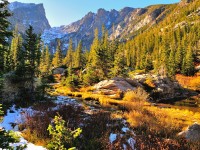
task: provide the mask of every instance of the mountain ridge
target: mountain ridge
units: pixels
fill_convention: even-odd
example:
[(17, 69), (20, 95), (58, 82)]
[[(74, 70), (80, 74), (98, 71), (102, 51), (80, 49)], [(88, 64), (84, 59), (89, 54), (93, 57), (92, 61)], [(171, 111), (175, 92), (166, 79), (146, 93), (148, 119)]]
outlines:
[(51, 27), (46, 17), (46, 13), (44, 7), (42, 3), (41, 4), (27, 3), (13, 2), (8, 5), (8, 9), (12, 12), (13, 15), (9, 18), (9, 20), (11, 23), (11, 29), (12, 31), (15, 27), (17, 25), (20, 33), (24, 34), (26, 29), (31, 25), (33, 26), (35, 32), (39, 34), (44, 33), (42, 32), (46, 29), (50, 29)]
[[(101, 29), (103, 24), (108, 31), (109, 37), (110, 40), (115, 39), (122, 41), (126, 41), (131, 39), (135, 37), (136, 35), (148, 30), (154, 26), (156, 26), (166, 18), (177, 9), (183, 8), (193, 2), (195, 0), (183, 0), (178, 3), (172, 4), (165, 4), (151, 5), (144, 8), (136, 8), (126, 7), (118, 11), (114, 9), (112, 9), (109, 11), (102, 8), (98, 9), (96, 13), (92, 12), (89, 12), (79, 20), (75, 21), (68, 25), (63, 25), (59, 27), (51, 27), (46, 23), (48, 25), (38, 30), (42, 31), (42, 39), (46, 45), (50, 47), (52, 53), (56, 52), (55, 51), (56, 43), (57, 39), (61, 40), (62, 49), (67, 50), (68, 45), (70, 37), (72, 39), (75, 46), (77, 46), (78, 41), (82, 41), (83, 45), (86, 49), (89, 49), (94, 37), (94, 31), (97, 27), (99, 31), (99, 36), (101, 36)], [(44, 8), (42, 4), (36, 4), (39, 5)], [(35, 26), (37, 31), (38, 26)], [(17, 6), (15, 6), (19, 9), (21, 8)], [(43, 13), (45, 16), (45, 9)], [(25, 5), (22, 2), (21, 5)], [(35, 4), (29, 4), (32, 5), (37, 5)], [(181, 24), (181, 20), (179, 23)]]

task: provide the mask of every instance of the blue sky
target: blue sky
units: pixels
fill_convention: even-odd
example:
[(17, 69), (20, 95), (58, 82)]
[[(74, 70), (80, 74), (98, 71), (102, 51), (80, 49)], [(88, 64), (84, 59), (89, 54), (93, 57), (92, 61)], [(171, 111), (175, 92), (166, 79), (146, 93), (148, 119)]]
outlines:
[[(114, 9), (119, 10), (125, 7), (129, 7), (138, 8), (145, 7), (149, 5), (156, 4), (165, 4), (176, 3), (180, 1), (181, 0), (18, 0), (16, 1), (27, 3), (43, 3), (46, 11), (46, 15), (48, 19), (51, 26), (53, 27), (63, 25), (67, 25), (71, 23), (80, 19), (90, 11), (95, 12), (100, 8), (105, 8), (103, 9), (109, 10)], [(9, 2), (13, 2), (17, 0), (9, 0)]]

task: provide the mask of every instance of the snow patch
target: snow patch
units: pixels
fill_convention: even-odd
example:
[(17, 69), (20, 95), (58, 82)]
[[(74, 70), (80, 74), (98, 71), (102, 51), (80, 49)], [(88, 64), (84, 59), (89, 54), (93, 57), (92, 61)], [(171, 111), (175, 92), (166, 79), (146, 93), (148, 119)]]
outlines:
[(130, 130), (128, 127), (124, 127), (123, 126), (122, 131), (126, 133), (126, 132)]
[[(30, 108), (25, 109), (16, 109), (14, 104), (10, 109), (7, 110), (7, 114), (4, 116), (3, 120), (0, 124), (0, 128), (3, 128), (8, 131), (8, 130), (12, 130), (20, 137), (20, 141), (17, 143), (10, 143), (9, 145), (14, 147), (15, 150), (17, 146), (22, 146), (27, 145), (27, 148), (24, 150), (45, 150), (47, 149), (41, 146), (37, 146), (31, 143), (30, 143), (21, 136), (21, 132), (18, 131), (18, 127), (17, 124), (22, 123), (26, 120), (25, 119), (23, 113), (26, 112), (31, 115), (35, 112)], [(15, 124), (15, 126), (12, 126), (12, 124)]]
[(48, 44), (53, 40), (58, 39), (56, 38), (60, 39), (67, 35), (68, 33), (61, 28), (63, 27), (54, 27), (48, 30), (45, 30), (42, 35), (41, 37), (44, 43), (47, 44)]
[(117, 134), (115, 134), (111, 133), (109, 137), (110, 144), (111, 143), (113, 143), (117, 138)]
[(130, 148), (134, 150), (134, 146), (136, 142), (135, 141), (133, 138), (129, 138), (127, 141), (129, 144), (129, 146), (132, 147)]

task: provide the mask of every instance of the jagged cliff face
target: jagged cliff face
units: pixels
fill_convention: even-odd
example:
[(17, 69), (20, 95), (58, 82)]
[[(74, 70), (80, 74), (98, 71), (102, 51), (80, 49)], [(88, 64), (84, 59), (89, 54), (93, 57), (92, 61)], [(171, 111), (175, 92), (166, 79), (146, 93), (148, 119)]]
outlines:
[(43, 6), (43, 4), (33, 4), (31, 3), (27, 4), (16, 2), (14, 2), (9, 4), (8, 8), (13, 14), (13, 16), (9, 18), (9, 20), (11, 23), (11, 29), (13, 29), (17, 24), (19, 31), (19, 32), (24, 33), (25, 31), (29, 26), (29, 25), (33, 26), (35, 32), (38, 33), (44, 33), (42, 32), (46, 29), (50, 29), (51, 28), (48, 21), (46, 17), (45, 10)]
[(75, 46), (76, 45), (78, 41), (82, 40), (84, 46), (89, 47), (94, 37), (94, 31), (97, 27), (98, 28), (100, 33), (99, 33), (101, 36), (101, 32), (102, 25), (105, 25), (106, 29), (109, 30), (109, 35), (113, 34), (112, 33), (112, 26), (116, 24), (118, 24), (124, 20), (124, 18), (134, 10), (133, 8), (127, 8), (129, 7), (125, 8), (120, 11), (113, 10), (109, 11), (103, 10), (105, 9), (100, 9), (95, 13), (90, 12), (86, 15), (80, 20), (69, 25), (59, 27), (55, 28), (51, 28), (50, 30), (45, 30), (43, 36), (42, 34), (42, 38), (46, 44), (50, 45), (50, 46), (55, 48), (56, 43), (55, 42), (55, 38), (60, 38), (64, 48), (67, 48), (67, 42), (68, 44), (70, 38), (72, 38), (74, 42)]
[[(174, 13), (175, 17), (179, 14), (179, 9), (186, 7), (190, 3), (197, 0), (182, 0), (179, 4), (161, 5), (154, 5), (144, 8), (133, 8), (127, 7), (118, 11), (116, 10), (107, 11), (103, 9), (100, 9), (95, 13), (90, 12), (81, 19), (69, 25), (65, 25), (58, 27), (51, 28), (45, 15), (45, 11), (42, 4), (26, 4), (15, 2), (10, 4), (9, 9), (15, 14), (10, 19), (13, 26), (17, 23), (19, 28), (21, 32), (24, 32), (26, 28), (30, 25), (32, 25), (37, 33), (43, 32), (42, 37), (45, 44), (49, 45), (51, 52), (54, 53), (56, 45), (56, 39), (61, 39), (61, 45), (63, 50), (67, 50), (69, 39), (72, 37), (75, 47), (79, 41), (82, 40), (83, 46), (89, 49), (94, 37), (94, 31), (97, 27), (99, 30), (99, 35), (101, 35), (101, 29), (103, 24), (108, 31), (110, 40), (114, 39), (118, 39), (120, 41), (128, 40), (140, 33), (150, 29), (152, 27), (159, 24), (162, 20), (166, 20), (169, 15)], [(179, 23), (174, 24), (174, 28), (180, 24), (184, 24), (184, 21), (180, 21)], [(199, 16), (199, 6), (194, 14)], [(162, 27), (163, 29), (168, 27)]]
[(113, 10), (109, 11), (103, 10), (105, 9), (100, 9), (95, 13), (90, 12), (80, 20), (69, 25), (55, 28), (51, 28), (50, 30), (46, 30), (42, 36), (43, 41), (51, 47), (52, 47), (52, 52), (56, 51), (55, 50), (56, 42), (55, 38), (60, 38), (64, 49), (67, 49), (68, 43), (70, 38), (74, 39), (73, 40), (75, 45), (76, 45), (78, 41), (82, 40), (83, 46), (89, 49), (94, 37), (94, 29), (98, 28), (101, 36), (101, 29), (103, 24), (108, 31), (110, 39), (118, 38), (120, 40), (126, 40), (132, 37), (140, 30), (144, 31), (165, 18), (165, 17), (169, 10), (168, 5), (157, 5), (155, 6), (151, 6), (144, 8), (140, 8), (136, 9), (127, 7), (119, 11)]

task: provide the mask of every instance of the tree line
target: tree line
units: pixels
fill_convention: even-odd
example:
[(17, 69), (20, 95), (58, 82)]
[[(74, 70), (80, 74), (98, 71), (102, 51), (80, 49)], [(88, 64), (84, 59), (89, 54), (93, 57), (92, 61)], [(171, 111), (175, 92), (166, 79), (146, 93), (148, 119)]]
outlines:
[[(81, 40), (76, 48), (72, 41), (74, 40), (70, 38), (66, 54), (63, 54), (63, 50), (61, 46), (61, 42), (58, 38), (55, 54), (50, 54), (48, 46), (43, 43), (39, 35), (35, 34), (33, 27), (30, 26), (26, 31), (24, 40), (18, 32), (18, 28), (16, 27), (12, 34), (7, 30), (9, 23), (6, 18), (10, 16), (9, 12), (4, 8), (0, 15), (2, 16), (0, 27), (2, 32), (0, 36), (1, 59), (0, 68), (2, 73), (14, 71), (16, 76), (17, 76), (22, 80), (27, 82), (23, 83), (30, 87), (30, 92), (34, 91), (34, 80), (39, 77), (43, 78), (51, 74), (51, 70), (60, 67), (66, 68), (66, 76), (63, 80), (62, 83), (66, 85), (91, 85), (101, 80), (119, 76), (127, 77), (130, 72), (141, 70), (145, 72), (152, 72), (163, 76), (167, 76), (172, 78), (178, 73), (190, 76), (195, 74), (194, 63), (197, 58), (196, 58), (198, 43), (200, 35), (199, 22), (195, 23), (187, 22), (185, 26), (167, 27), (172, 20), (169, 15), (168, 20), (161, 23), (164, 28), (157, 26), (154, 27), (145, 32), (142, 32), (131, 40), (129, 40), (122, 42), (116, 39), (112, 40), (109, 40), (109, 35), (105, 26), (103, 25), (100, 33), (98, 28), (94, 30), (94, 39), (89, 50), (84, 49)], [(10, 46), (7, 39), (12, 35), (12, 39)]]

